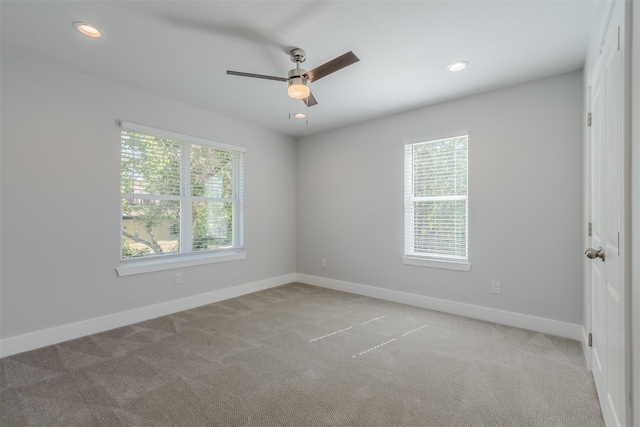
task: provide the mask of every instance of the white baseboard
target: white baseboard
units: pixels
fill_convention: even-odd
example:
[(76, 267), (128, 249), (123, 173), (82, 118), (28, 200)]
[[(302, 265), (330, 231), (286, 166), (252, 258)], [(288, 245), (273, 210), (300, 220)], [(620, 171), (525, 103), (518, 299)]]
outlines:
[[(291, 274), (231, 287), (193, 296), (65, 325), (12, 337), (0, 339), (0, 358), (23, 352), (120, 327), (236, 297), (297, 281), (302, 283), (400, 303), (496, 323), (573, 339), (582, 342), (583, 346), (587, 346), (587, 333), (582, 325), (575, 324), (467, 304), (408, 293), (308, 275), (291, 273)], [(590, 352), (584, 347), (588, 365)]]
[(583, 342), (584, 336), (584, 329), (582, 325), (559, 321), (479, 306), (386, 289), (303, 274), (297, 274), (297, 281), (302, 283), (356, 294), (390, 301), (472, 318), (544, 333), (567, 338)]
[(0, 358), (23, 352), (120, 327), (209, 304), (263, 290), (290, 283), (296, 281), (296, 273), (281, 276), (236, 286), (144, 307), (43, 330), (12, 337), (0, 339)]

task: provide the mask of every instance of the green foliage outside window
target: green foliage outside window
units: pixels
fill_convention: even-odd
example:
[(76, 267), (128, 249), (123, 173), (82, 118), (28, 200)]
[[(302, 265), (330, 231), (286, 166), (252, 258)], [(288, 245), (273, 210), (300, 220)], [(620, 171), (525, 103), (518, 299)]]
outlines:
[[(228, 248), (233, 246), (234, 209), (238, 209), (237, 168), (240, 153), (220, 149), (210, 146), (152, 136), (124, 129), (121, 134), (121, 183), (123, 228), (122, 259), (144, 256)], [(190, 245), (186, 248), (180, 248), (181, 241)], [(185, 230), (191, 230), (185, 240)]]
[(405, 145), (405, 174), (406, 196), (405, 220), (412, 230), (405, 238), (405, 253), (416, 256), (445, 257), (455, 259), (466, 259), (468, 252), (467, 229), (468, 157), (467, 152), (468, 135)]

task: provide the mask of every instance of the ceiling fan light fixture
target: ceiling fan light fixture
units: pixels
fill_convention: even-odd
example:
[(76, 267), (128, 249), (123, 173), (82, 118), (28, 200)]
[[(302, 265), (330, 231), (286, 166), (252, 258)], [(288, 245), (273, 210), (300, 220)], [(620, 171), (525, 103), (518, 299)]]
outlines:
[(304, 77), (300, 76), (298, 77), (293, 77), (289, 79), (288, 94), (291, 98), (298, 99), (303, 99), (307, 98), (310, 94), (310, 90), (307, 85), (307, 81)]

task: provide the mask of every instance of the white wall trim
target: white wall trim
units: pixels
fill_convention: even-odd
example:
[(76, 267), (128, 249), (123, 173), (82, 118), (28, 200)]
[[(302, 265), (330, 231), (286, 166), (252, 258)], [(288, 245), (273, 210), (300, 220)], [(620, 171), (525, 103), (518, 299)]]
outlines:
[(441, 260), (433, 259), (427, 259), (408, 256), (403, 256), (402, 258), (403, 264), (407, 265), (411, 265), (427, 267), (447, 269), (461, 271), (470, 271), (471, 267), (471, 264), (467, 262), (458, 262)]
[(587, 333), (582, 325), (564, 322), (484, 307), (414, 294), (308, 275), (294, 273), (240, 285), (118, 313), (12, 337), (0, 339), (0, 358), (50, 345), (159, 317), (290, 283), (297, 282), (419, 307), (491, 322), (559, 336), (580, 341), (585, 347), (585, 355), (589, 354), (587, 346)]
[(581, 325), (500, 310), (436, 298), (353, 283), (302, 274), (297, 274), (297, 282), (380, 299), (443, 312), (520, 328), (567, 338), (582, 342), (584, 337), (584, 327)]
[(133, 259), (121, 261), (120, 265), (116, 270), (119, 277), (152, 272), (183, 268), (202, 265), (240, 260), (246, 259), (246, 252), (236, 253), (232, 250), (231, 253), (227, 252), (215, 254), (191, 254), (185, 257), (153, 259)]
[(290, 274), (231, 287), (157, 304), (56, 327), (7, 338), (0, 339), (0, 358), (50, 345), (124, 326), (209, 304), (294, 282), (296, 281), (296, 273)]

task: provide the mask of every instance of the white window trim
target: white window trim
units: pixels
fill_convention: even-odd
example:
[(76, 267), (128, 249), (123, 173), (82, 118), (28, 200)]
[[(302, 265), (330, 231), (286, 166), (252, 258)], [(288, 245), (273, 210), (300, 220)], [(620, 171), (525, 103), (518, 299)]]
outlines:
[(437, 268), (454, 270), (463, 271), (470, 271), (472, 264), (467, 262), (462, 262), (450, 261), (439, 259), (429, 259), (410, 256), (406, 255), (402, 257), (403, 264), (408, 265)]
[(170, 255), (157, 257), (150, 259), (141, 258), (137, 259), (121, 260), (120, 265), (116, 270), (118, 277), (168, 270), (231, 261), (246, 259), (246, 252), (238, 250), (237, 253), (229, 253), (229, 250), (222, 253), (178, 254), (174, 256)]
[[(168, 270), (217, 263), (246, 259), (246, 253), (243, 247), (223, 250), (162, 255), (149, 258), (132, 258), (124, 260), (120, 259), (116, 272), (119, 277)], [(124, 121), (117, 121), (116, 124), (121, 128), (159, 137), (209, 146), (224, 150), (246, 153), (247, 149), (243, 147), (222, 143), (152, 127)], [(240, 212), (234, 212), (234, 219), (244, 221), (244, 215), (241, 208)], [(234, 238), (243, 240), (244, 236), (234, 236)], [(241, 226), (239, 232), (244, 234), (244, 227)], [(241, 200), (239, 204), (243, 205), (245, 201)], [(236, 179), (244, 179), (243, 176)]]
[(161, 129), (147, 126), (124, 121), (119, 121), (118, 124), (123, 129), (131, 130), (149, 135), (175, 140), (190, 142), (202, 145), (211, 146), (220, 149), (231, 151), (246, 152), (246, 148), (210, 140)]
[[(445, 269), (461, 271), (470, 271), (472, 265), (470, 261), (470, 252), (467, 255), (467, 259), (463, 260), (458, 260), (438, 258), (433, 256), (428, 256), (414, 255), (410, 253), (404, 253), (404, 244), (403, 251), (402, 261), (404, 265), (409, 265), (425, 267)], [(444, 133), (425, 138), (417, 138), (407, 139), (402, 142), (403, 151), (405, 146), (428, 141), (434, 141), (442, 139), (453, 138), (465, 135), (470, 139), (470, 130), (460, 130), (458, 131)], [(406, 189), (406, 171), (403, 171), (404, 176), (403, 183), (403, 194)], [(467, 203), (467, 213), (468, 211), (468, 192), (466, 197)], [(406, 198), (403, 196), (405, 204), (407, 203)], [(407, 207), (405, 206), (405, 215)], [(466, 244), (469, 245), (468, 239)]]

